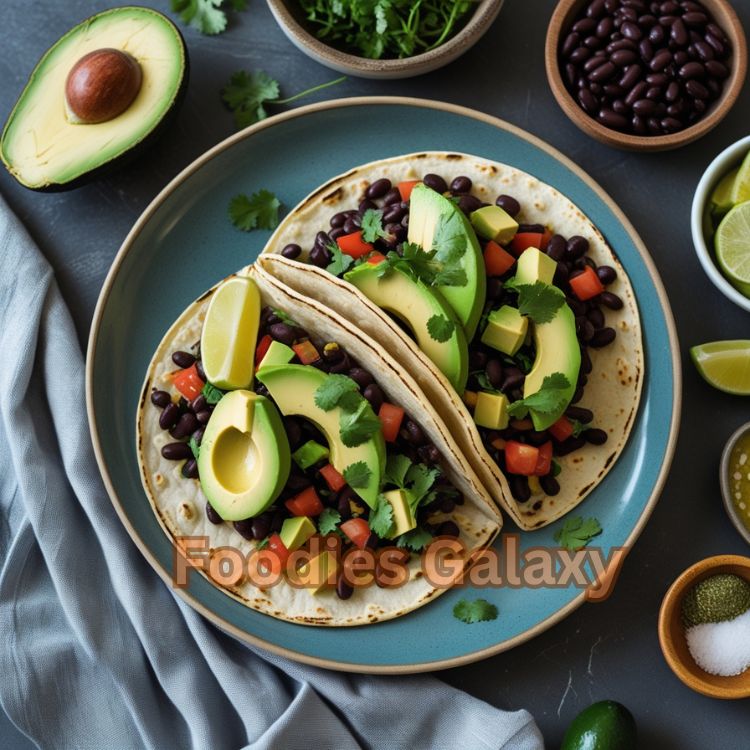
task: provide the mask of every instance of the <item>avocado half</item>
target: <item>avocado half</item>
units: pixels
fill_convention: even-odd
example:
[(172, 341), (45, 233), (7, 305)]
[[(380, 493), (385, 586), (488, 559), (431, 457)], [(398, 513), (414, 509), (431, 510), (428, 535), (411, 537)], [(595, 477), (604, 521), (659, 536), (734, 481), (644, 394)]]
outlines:
[[(71, 29), (46, 52), (32, 73), (6, 123), (0, 138), (0, 157), (8, 170), (21, 184), (33, 190), (56, 191), (71, 189), (136, 156), (155, 139), (178, 108), (187, 87), (189, 64), (184, 39), (175, 25), (161, 13), (147, 8), (130, 6), (111, 9), (95, 15)], [(112, 119), (94, 124), (75, 123), (68, 120), (65, 97), (66, 80), (70, 71), (85, 54), (105, 48), (119, 50), (132, 56), (141, 67), (142, 79), (139, 91), (127, 109)]]

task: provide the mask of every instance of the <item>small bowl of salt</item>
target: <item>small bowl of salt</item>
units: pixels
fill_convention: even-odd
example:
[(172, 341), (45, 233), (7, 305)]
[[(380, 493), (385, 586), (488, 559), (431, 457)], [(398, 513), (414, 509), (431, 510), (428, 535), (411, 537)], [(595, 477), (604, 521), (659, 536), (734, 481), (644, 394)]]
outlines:
[(684, 684), (701, 694), (722, 699), (738, 699), (750, 697), (750, 558), (736, 555), (723, 555), (705, 559), (682, 573), (670, 588), (663, 601), (659, 617), (659, 639), (664, 656), (671, 669)]

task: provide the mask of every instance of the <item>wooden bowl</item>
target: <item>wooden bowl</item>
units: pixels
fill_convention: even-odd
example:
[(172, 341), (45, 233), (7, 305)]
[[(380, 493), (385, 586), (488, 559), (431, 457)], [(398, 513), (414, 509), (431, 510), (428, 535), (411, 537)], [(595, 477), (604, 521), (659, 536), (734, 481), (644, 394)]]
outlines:
[(670, 588), (665, 596), (660, 610), (658, 627), (660, 644), (665, 658), (671, 669), (682, 682), (693, 690), (706, 696), (723, 699), (740, 699), (750, 697), (750, 669), (737, 676), (725, 677), (712, 675), (702, 670), (695, 662), (689, 652), (682, 619), (682, 603), (684, 596), (692, 586), (713, 575), (724, 573), (734, 574), (744, 578), (750, 582), (750, 558), (736, 555), (721, 555), (700, 561), (681, 574)]
[(295, 46), (314, 60), (334, 70), (357, 77), (377, 79), (392, 79), (412, 77), (432, 71), (451, 62), (470, 49), (488, 29), (501, 10), (504, 0), (479, 0), (472, 16), (459, 32), (434, 49), (407, 58), (375, 60), (347, 53), (325, 43), (308, 30), (298, 3), (293, 0), (267, 0), (269, 7), (281, 29)]
[(700, 0), (726, 34), (732, 43), (731, 72), (726, 81), (720, 98), (714, 102), (703, 118), (687, 128), (672, 134), (656, 136), (641, 136), (623, 133), (604, 126), (585, 112), (567, 89), (560, 69), (558, 52), (560, 45), (581, 9), (590, 0), (560, 0), (553, 13), (548, 27), (545, 50), (545, 63), (548, 80), (557, 102), (573, 123), (590, 136), (610, 146), (627, 150), (654, 151), (674, 149), (694, 141), (706, 134), (724, 118), (736, 101), (742, 88), (747, 70), (747, 42), (741, 22), (727, 0)]

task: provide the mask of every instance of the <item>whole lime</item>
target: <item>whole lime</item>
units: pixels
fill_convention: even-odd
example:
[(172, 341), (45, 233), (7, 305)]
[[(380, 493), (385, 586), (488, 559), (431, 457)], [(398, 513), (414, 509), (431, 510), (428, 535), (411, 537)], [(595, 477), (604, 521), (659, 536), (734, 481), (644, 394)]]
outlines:
[(617, 702), (608, 700), (595, 703), (580, 713), (569, 726), (561, 746), (561, 750), (635, 750), (637, 742), (637, 731), (634, 717), (626, 707)]

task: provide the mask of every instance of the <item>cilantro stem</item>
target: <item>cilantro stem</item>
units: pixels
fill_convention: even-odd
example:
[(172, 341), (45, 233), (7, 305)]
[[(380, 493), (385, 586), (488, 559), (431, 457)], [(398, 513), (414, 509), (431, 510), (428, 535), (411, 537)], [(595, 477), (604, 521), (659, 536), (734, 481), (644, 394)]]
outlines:
[(276, 99), (268, 102), (274, 104), (288, 104), (296, 100), (313, 93), (324, 89), (342, 82), (346, 80), (346, 75), (339, 78), (328, 82), (326, 82), (318, 85), (296, 94), (290, 97), (282, 99)]

